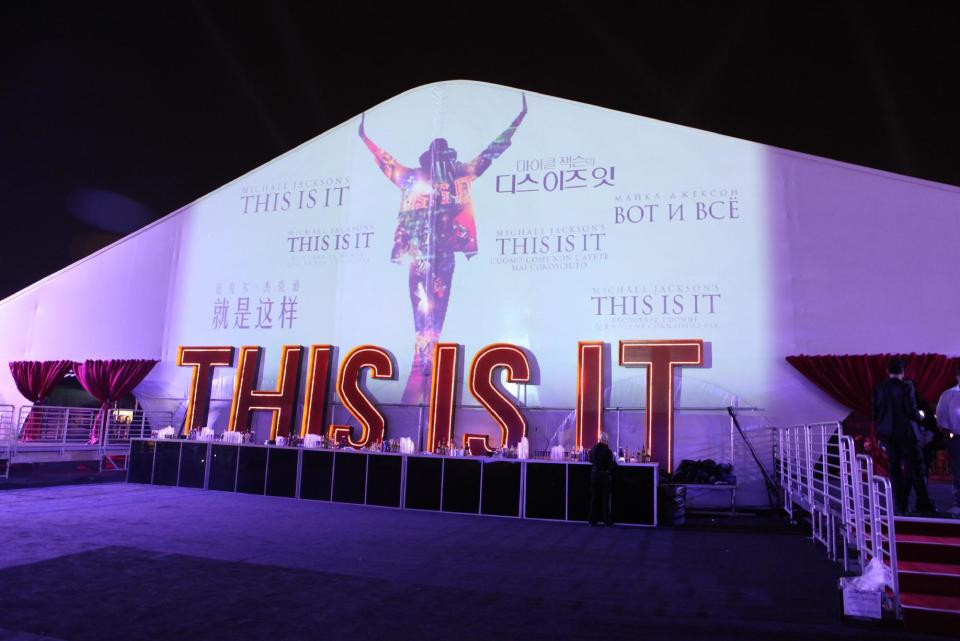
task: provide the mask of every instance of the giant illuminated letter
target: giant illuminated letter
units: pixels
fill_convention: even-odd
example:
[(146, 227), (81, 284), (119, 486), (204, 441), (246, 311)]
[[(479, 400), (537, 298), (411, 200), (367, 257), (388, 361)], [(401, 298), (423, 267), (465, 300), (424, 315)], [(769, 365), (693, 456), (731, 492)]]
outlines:
[(434, 350), (427, 438), (425, 449), (429, 452), (435, 452), (440, 443), (451, 443), (453, 438), (457, 370), (459, 357), (458, 353), (459, 347), (457, 343), (436, 343)]
[(188, 396), (184, 426), (184, 433), (188, 434), (195, 429), (200, 429), (207, 426), (213, 373), (213, 368), (219, 366), (232, 366), (234, 348), (230, 346), (200, 347), (186, 347), (182, 346), (178, 348), (177, 365), (192, 367), (192, 377)]
[(232, 431), (248, 431), (250, 427), (250, 416), (252, 411), (260, 410), (272, 412), (270, 439), (274, 440), (280, 431), (283, 436), (291, 434), (295, 414), (298, 391), (300, 366), (304, 347), (297, 345), (285, 345), (282, 349), (279, 372), (276, 390), (261, 390), (255, 389), (258, 384), (261, 348), (257, 346), (244, 346), (240, 348), (234, 392), (228, 429)]
[[(471, 364), (469, 376), (469, 385), (472, 395), (484, 406), (501, 428), (501, 447), (516, 446), (526, 433), (526, 422), (516, 403), (500, 389), (494, 378), (500, 368), (507, 369), (507, 383), (526, 383), (530, 381), (530, 366), (525, 352), (515, 345), (496, 343), (487, 346), (477, 352)], [(486, 435), (464, 434), (463, 439), (464, 446), (476, 453), (479, 447), (490, 452), (491, 448)]]
[(372, 402), (364, 393), (360, 385), (361, 378), (364, 369), (370, 369), (372, 377), (378, 379), (392, 379), (394, 375), (393, 363), (389, 354), (383, 348), (367, 345), (354, 348), (343, 360), (340, 367), (337, 383), (337, 390), (343, 404), (361, 427), (361, 437), (355, 441), (349, 434), (350, 430), (349, 426), (339, 425), (331, 425), (329, 429), (330, 437), (336, 440), (338, 433), (348, 432), (347, 443), (353, 447), (359, 449), (372, 443), (382, 442), (386, 427), (386, 419)]
[(325, 415), (333, 349), (332, 345), (312, 345), (309, 352), (304, 401), (304, 408), (300, 435), (305, 438), (307, 434), (322, 435), (325, 431)]
[(673, 368), (681, 365), (698, 366), (703, 363), (703, 339), (682, 340), (634, 340), (620, 341), (619, 352), (619, 363), (623, 366), (646, 366), (646, 449), (652, 460), (661, 464), (667, 472), (673, 472)]
[(575, 447), (590, 449), (599, 441), (603, 423), (603, 342), (585, 341), (578, 343), (578, 357)]

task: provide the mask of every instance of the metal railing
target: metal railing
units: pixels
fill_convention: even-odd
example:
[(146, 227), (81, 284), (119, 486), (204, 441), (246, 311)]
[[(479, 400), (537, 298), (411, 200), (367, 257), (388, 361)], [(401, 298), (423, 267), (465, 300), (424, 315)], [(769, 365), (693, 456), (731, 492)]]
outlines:
[(893, 577), (891, 587), (895, 614), (899, 619), (900, 611), (892, 492), (889, 479), (874, 474), (872, 458), (863, 454), (856, 454), (853, 438), (843, 434), (841, 424), (834, 422), (776, 428), (774, 457), (777, 468), (783, 508), (793, 520), (800, 512), (809, 515), (812, 539), (824, 545), (833, 561), (841, 555), (845, 572), (850, 570), (851, 553), (857, 560), (861, 572), (872, 559), (879, 559), (890, 571)]
[(0, 443), (12, 440), (16, 437), (16, 432), (14, 428), (14, 417), (15, 409), (13, 405), (5, 404), (0, 404)]
[(0, 404), (0, 478), (8, 479), (10, 474), (12, 450), (12, 444), (15, 438), (15, 432), (13, 424), (14, 410), (14, 405)]
[(101, 453), (126, 451), (132, 438), (149, 438), (152, 432), (172, 424), (172, 412), (120, 409), (78, 408), (77, 407), (41, 406), (22, 406), (19, 411), (16, 424), (16, 438), (9, 441), (13, 455), (30, 452), (51, 451), (62, 453), (73, 451), (95, 450)]
[(894, 597), (893, 603), (898, 620), (902, 615), (899, 597), (900, 593), (894, 520), (895, 519), (894, 502), (891, 483), (888, 477), (874, 476), (874, 507), (877, 557), (892, 573), (892, 589)]
[[(812, 538), (823, 545), (832, 559), (837, 560), (838, 536), (839, 525), (843, 520), (843, 493), (841, 479), (841, 440), (842, 432), (838, 422), (799, 425), (777, 430), (778, 436), (775, 440), (780, 483), (782, 489), (783, 507), (793, 520), (795, 507), (807, 512), (810, 516)], [(842, 539), (846, 545), (849, 539), (845, 534)]]
[(13, 425), (14, 406), (3, 404), (0, 407), (0, 478), (4, 479), (8, 479), (10, 474), (12, 451), (12, 444), (14, 441), (15, 433)]

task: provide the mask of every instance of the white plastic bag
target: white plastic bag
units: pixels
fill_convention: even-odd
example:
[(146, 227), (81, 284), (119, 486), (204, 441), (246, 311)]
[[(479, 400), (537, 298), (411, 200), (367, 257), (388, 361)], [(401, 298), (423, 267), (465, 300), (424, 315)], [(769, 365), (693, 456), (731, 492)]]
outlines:
[(871, 591), (882, 590), (886, 587), (893, 587), (893, 580), (892, 571), (886, 566), (882, 562), (879, 557), (875, 557), (869, 562), (861, 576), (853, 578), (848, 584), (858, 590), (867, 591)]

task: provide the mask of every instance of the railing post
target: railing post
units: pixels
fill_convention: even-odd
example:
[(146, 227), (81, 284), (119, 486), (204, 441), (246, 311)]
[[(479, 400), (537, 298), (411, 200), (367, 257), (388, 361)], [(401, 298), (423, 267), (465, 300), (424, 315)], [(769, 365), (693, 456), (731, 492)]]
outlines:
[(61, 441), (61, 443), (65, 445), (70, 424), (70, 409), (68, 406), (64, 414), (63, 429), (63, 435)]
[(813, 496), (813, 458), (810, 451), (811, 447), (810, 436), (810, 430), (812, 429), (809, 425), (803, 428), (803, 445), (805, 458), (805, 462), (807, 469), (807, 500), (810, 504), (810, 510), (812, 513), (814, 509)]
[[(422, 403), (418, 407), (418, 419), (417, 423), (418, 433), (418, 447), (420, 451), (423, 451), (423, 427), (422, 423), (424, 407)], [(449, 436), (453, 439), (453, 433)], [(453, 410), (456, 411), (456, 408)]]

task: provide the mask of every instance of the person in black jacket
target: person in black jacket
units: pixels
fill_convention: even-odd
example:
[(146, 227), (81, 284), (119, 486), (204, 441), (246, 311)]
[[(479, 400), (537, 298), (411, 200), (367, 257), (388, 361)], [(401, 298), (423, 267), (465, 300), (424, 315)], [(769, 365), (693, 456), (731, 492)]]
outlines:
[[(915, 424), (923, 421), (924, 415), (918, 408), (913, 385), (904, 381), (904, 360), (894, 357), (888, 362), (888, 378), (873, 391), (873, 418), (880, 445), (887, 454), (896, 512), (902, 514), (907, 512), (911, 487), (916, 493), (917, 500), (916, 509), (922, 513), (935, 513), (935, 509), (928, 495), (924, 463), (919, 434)], [(904, 464), (906, 464), (906, 475), (904, 475)]]
[(592, 526), (596, 525), (601, 511), (606, 525), (612, 525), (611, 498), (612, 477), (616, 462), (613, 454), (608, 445), (608, 437), (606, 433), (602, 433), (599, 442), (590, 450), (589, 459), (592, 464), (591, 475), (591, 495), (589, 517), (589, 521)]

